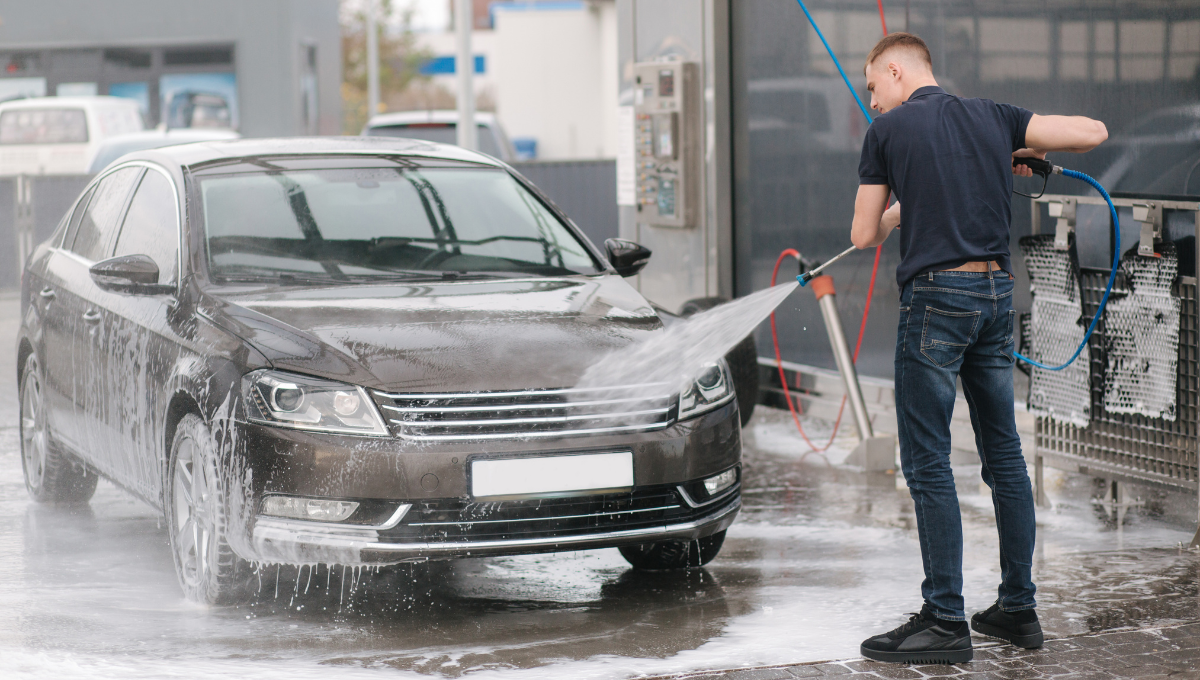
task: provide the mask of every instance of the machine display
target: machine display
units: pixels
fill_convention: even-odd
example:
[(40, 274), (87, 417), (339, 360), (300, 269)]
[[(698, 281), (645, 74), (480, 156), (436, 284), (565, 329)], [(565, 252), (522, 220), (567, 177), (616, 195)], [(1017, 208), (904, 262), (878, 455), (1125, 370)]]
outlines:
[(696, 100), (697, 65), (688, 61), (645, 62), (636, 66), (635, 112), (636, 122), (637, 220), (644, 224), (667, 227), (689, 227), (695, 225), (695, 202), (698, 191), (699, 135), (699, 104)]

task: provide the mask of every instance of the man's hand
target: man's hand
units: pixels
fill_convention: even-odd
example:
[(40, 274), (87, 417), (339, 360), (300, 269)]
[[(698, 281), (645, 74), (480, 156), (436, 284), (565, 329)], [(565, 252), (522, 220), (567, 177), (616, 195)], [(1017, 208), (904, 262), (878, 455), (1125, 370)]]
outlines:
[(851, 238), (854, 245), (860, 249), (876, 246), (882, 244), (890, 232), (899, 222), (899, 204), (887, 211), (890, 215), (885, 219), (885, 210), (890, 192), (888, 185), (879, 185), (865, 184), (859, 186), (855, 204), (855, 212), (853, 221)]
[[(1012, 154), (1013, 159), (1022, 158), (1030, 158), (1045, 159), (1047, 152), (1043, 150), (1026, 148), (1017, 151)], [(1034, 173), (1031, 168), (1025, 165), (1013, 165), (1012, 172), (1015, 176), (1032, 177)]]

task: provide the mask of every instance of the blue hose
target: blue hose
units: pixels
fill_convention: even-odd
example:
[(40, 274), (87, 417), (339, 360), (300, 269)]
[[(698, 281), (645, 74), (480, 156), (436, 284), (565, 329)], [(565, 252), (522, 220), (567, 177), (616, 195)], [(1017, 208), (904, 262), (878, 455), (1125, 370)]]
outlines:
[[(1075, 361), (1087, 344), (1103, 313), (1115, 280), (1121, 256), (1121, 245), (1120, 222), (1114, 205), (1108, 193), (1095, 179), (1084, 173), (1063, 168), (1056, 168), (1064, 175), (1083, 181), (1093, 186), (1107, 202), (1111, 213), (1115, 242), (1115, 248), (1111, 272), (1104, 295), (1083, 339), (1069, 360), (1058, 366), (1049, 366), (1014, 352), (1015, 357), (1039, 368), (1055, 371), (1064, 369)], [(847, 87), (870, 125), (873, 120), (868, 110), (856, 92), (834, 52), (802, 0), (797, 0), (798, 3), (835, 64)], [(800, 276), (802, 286), (807, 282)]]
[(824, 45), (847, 86), (867, 120), (869, 125), (873, 120), (868, 109), (864, 104), (851, 84), (847, 76), (835, 54), (807, 8), (802, 0), (797, 0), (801, 8), (808, 19), (814, 30)]
[(1121, 242), (1120, 223), (1118, 215), (1112, 200), (1106, 190), (1095, 179), (1084, 173), (1064, 168), (1060, 171), (1064, 175), (1086, 182), (1094, 187), (1106, 201), (1110, 209), (1114, 233), (1115, 246), (1112, 267), (1105, 291), (1098, 308), (1079, 346), (1066, 362), (1057, 366), (1049, 366), (1014, 352), (1014, 356), (1021, 360), (1039, 368), (1054, 371), (1061, 370), (1072, 364), (1078, 357), (1087, 344), (1103, 313), (1111, 292), (1117, 273), (1121, 255)]

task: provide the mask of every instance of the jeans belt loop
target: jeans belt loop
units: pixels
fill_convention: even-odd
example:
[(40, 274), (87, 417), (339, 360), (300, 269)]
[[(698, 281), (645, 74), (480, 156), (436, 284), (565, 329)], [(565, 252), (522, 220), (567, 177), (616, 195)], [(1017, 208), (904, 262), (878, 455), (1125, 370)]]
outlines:
[(933, 283), (934, 279), (934, 275), (933, 271), (930, 271), (927, 273), (928, 277), (928, 281)]
[(992, 261), (987, 261), (986, 266), (989, 280), (993, 279)]

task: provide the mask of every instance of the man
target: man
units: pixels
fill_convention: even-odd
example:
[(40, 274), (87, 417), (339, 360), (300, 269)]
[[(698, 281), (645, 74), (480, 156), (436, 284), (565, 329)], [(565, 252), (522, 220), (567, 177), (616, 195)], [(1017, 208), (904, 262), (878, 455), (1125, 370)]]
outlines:
[[(1044, 157), (1048, 151), (1087, 152), (1108, 138), (1104, 124), (1084, 117), (1041, 116), (1016, 106), (950, 95), (937, 86), (927, 45), (916, 35), (895, 32), (879, 42), (869, 54), (865, 68), (872, 107), (881, 113), (867, 131), (861, 157), (851, 241), (860, 249), (880, 245), (898, 226), (902, 259), (896, 274), (901, 293), (895, 368), (895, 391), (902, 470), (914, 502), (924, 571), (922, 610), (898, 629), (863, 641), (860, 653), (873, 660), (915, 663), (959, 663), (973, 658), (962, 594), (962, 533), (960, 511), (950, 464), (950, 423), (958, 378), (969, 406), (985, 483), (991, 487), (999, 535), (1001, 579), (996, 603), (971, 618), (975, 631), (1030, 649), (1042, 645), (1031, 574), (1035, 530), (1034, 499), (1014, 420), (1012, 270), (1008, 245), (1013, 174), (1032, 175), (1027, 167), (1011, 165), (1016, 157)], [(885, 212), (890, 192), (899, 201)]]

